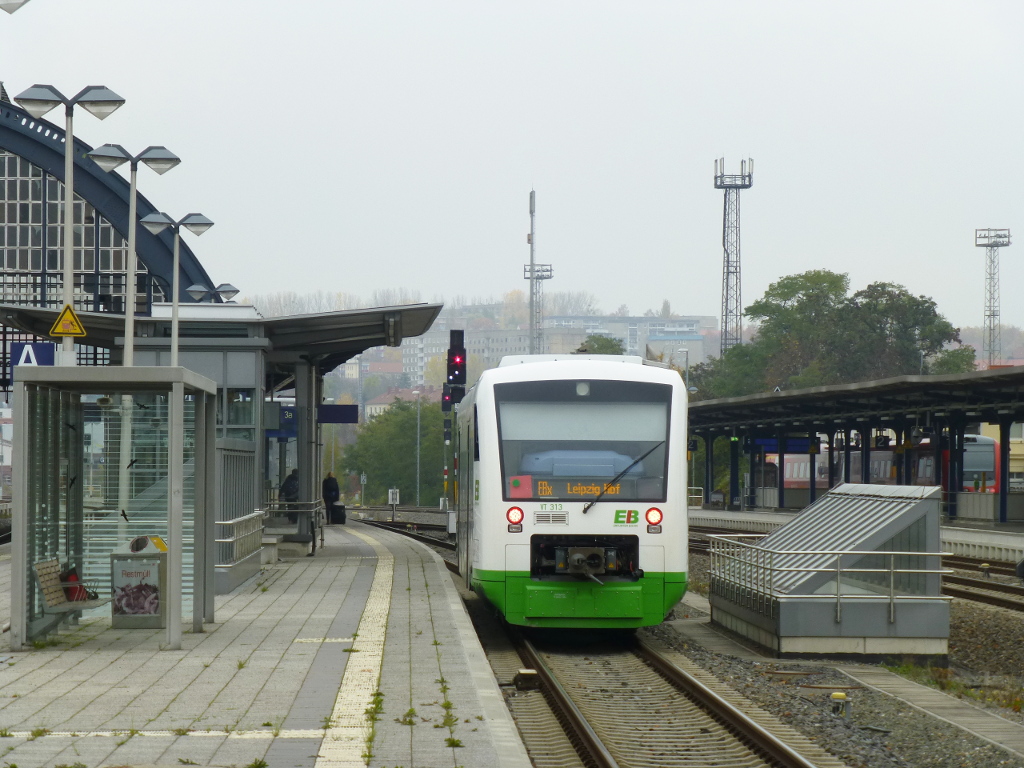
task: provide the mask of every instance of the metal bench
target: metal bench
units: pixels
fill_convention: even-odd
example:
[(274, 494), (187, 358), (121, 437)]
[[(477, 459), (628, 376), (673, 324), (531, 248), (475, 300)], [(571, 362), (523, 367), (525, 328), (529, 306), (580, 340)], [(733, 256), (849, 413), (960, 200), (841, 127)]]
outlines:
[(102, 598), (72, 601), (68, 601), (64, 587), (80, 587), (88, 591), (88, 585), (82, 581), (66, 583), (60, 581), (61, 569), (59, 561), (55, 560), (34, 563), (35, 574), (43, 601), (43, 613), (48, 614), (67, 614), (102, 606), (110, 602), (110, 598)]

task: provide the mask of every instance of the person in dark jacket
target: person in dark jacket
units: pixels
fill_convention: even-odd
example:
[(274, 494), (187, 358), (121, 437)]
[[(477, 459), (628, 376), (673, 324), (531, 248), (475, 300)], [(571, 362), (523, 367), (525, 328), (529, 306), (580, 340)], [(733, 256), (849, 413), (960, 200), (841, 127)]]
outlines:
[[(322, 497), (324, 501), (328, 524), (333, 523), (334, 515), (333, 509), (340, 498), (340, 490), (338, 481), (333, 472), (328, 472), (322, 483)], [(345, 517), (343, 511), (340, 516), (341, 524), (345, 524)]]
[(293, 469), (290, 474), (285, 480), (281, 486), (280, 491), (280, 500), (286, 502), (297, 502), (299, 494), (299, 473), (298, 469)]

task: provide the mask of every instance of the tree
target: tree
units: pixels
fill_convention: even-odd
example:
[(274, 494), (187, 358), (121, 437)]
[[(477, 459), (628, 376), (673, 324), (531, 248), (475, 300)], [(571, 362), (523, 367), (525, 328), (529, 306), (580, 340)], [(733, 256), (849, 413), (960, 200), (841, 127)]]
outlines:
[(624, 355), (624, 346), (622, 341), (618, 339), (597, 335), (590, 335), (584, 341), (580, 349), (581, 353), (591, 354), (620, 355)]
[(921, 370), (921, 357), (940, 354), (947, 344), (960, 342), (959, 331), (940, 314), (934, 301), (926, 296), (913, 296), (904, 287), (879, 281), (856, 293), (845, 304), (844, 322), (840, 329), (842, 348), (849, 351), (836, 361), (838, 377), (845, 381), (867, 380), (917, 373)]
[(957, 348), (944, 350), (932, 360), (926, 360), (925, 371), (931, 374), (953, 374), (973, 372), (976, 368), (975, 347), (968, 345), (964, 345)]
[[(416, 439), (417, 403), (396, 400), (388, 410), (361, 426), (355, 443), (346, 448), (344, 458), (344, 470), (354, 473), (367, 473), (367, 482), (365, 503), (386, 504), (388, 488), (399, 487), (404, 504), (414, 504), (416, 497)], [(434, 504), (443, 494), (444, 445), (443, 440), (443, 416), (439, 404), (422, 402), (420, 406), (420, 498), (422, 504)]]
[[(761, 347), (761, 357), (765, 365), (762, 386), (773, 390), (776, 386), (795, 388), (792, 377), (815, 378), (814, 384), (832, 383), (832, 362), (837, 354), (838, 328), (843, 322), (843, 310), (849, 285), (848, 276), (824, 270), (813, 270), (805, 273), (785, 277), (769, 286), (763, 297), (748, 307), (744, 313), (759, 324), (754, 344)], [(817, 364), (815, 371), (804, 371), (816, 360)]]
[(544, 304), (545, 314), (556, 316), (584, 316), (601, 314), (596, 297), (591, 293), (584, 291), (555, 291), (544, 294)]
[(848, 297), (849, 277), (822, 269), (785, 277), (770, 285), (763, 297), (746, 308), (746, 315), (758, 323), (755, 337), (748, 343), (732, 347), (723, 355), (691, 368), (690, 382), (699, 389), (695, 399), (731, 397), (780, 389), (792, 389), (876, 379), (920, 372), (923, 359), (933, 358), (933, 368), (962, 370), (971, 368), (973, 353), (945, 347), (959, 343), (959, 332), (938, 311), (934, 301), (924, 296), (914, 296), (901, 286), (883, 282), (874, 283)]

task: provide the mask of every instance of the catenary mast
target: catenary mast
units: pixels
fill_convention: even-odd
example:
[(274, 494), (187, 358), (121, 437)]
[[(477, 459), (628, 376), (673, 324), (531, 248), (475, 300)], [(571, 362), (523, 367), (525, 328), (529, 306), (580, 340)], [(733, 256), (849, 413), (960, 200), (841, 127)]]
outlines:
[(552, 279), (553, 273), (551, 264), (536, 264), (535, 259), (535, 191), (531, 190), (529, 198), (530, 230), (528, 237), (528, 242), (530, 246), (530, 263), (524, 266), (524, 279), (530, 280), (529, 319), (530, 326), (529, 347), (530, 354), (540, 354), (544, 353), (543, 330), (543, 307), (542, 280)]

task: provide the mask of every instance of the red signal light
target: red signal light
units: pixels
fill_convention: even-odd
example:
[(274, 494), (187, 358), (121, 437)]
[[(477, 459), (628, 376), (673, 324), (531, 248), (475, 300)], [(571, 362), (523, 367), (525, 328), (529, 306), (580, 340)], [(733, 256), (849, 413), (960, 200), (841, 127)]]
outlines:
[(506, 516), (509, 523), (513, 525), (520, 524), (524, 518), (524, 513), (522, 509), (518, 507), (511, 507), (507, 512)]
[(659, 525), (663, 519), (663, 514), (661, 510), (655, 507), (649, 508), (646, 513), (646, 519), (648, 524), (653, 525)]

